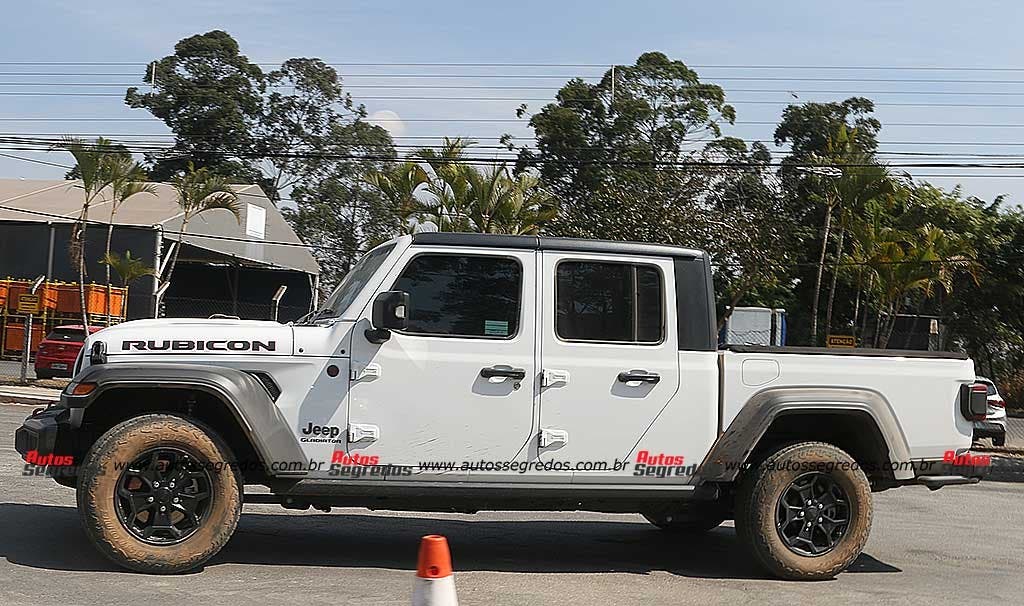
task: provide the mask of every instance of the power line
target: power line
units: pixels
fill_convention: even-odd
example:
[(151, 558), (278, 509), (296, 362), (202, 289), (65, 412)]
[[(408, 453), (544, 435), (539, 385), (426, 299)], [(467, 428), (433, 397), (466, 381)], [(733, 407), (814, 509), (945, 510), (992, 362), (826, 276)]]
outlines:
[[(782, 69), (805, 70), (848, 70), (871, 71), (987, 71), (1024, 72), (1024, 67), (1000, 66), (974, 66), (866, 65), (812, 65), (800, 64), (796, 65), (764, 64), (709, 64), (695, 63), (686, 65), (691, 68), (716, 69), (778, 70)], [(349, 62), (325, 61), (321, 60), (327, 65), (335, 67), (515, 67), (597, 68), (607, 69), (614, 65), (621, 67), (631, 67), (631, 62), (577, 63), (539, 62), (461, 62), (457, 61), (445, 62)], [(154, 60), (143, 60), (130, 62), (116, 61), (2, 61), (0, 65), (23, 66), (147, 66)], [(280, 65), (284, 62), (263, 61), (253, 63), (261, 66)]]

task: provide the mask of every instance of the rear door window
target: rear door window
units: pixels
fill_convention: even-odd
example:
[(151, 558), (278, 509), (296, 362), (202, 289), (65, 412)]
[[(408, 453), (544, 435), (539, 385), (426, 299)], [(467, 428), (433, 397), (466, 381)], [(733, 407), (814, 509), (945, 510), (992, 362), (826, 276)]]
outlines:
[(660, 343), (664, 337), (664, 292), (662, 275), (656, 267), (638, 264), (588, 261), (564, 261), (558, 264), (556, 272), (556, 333), (562, 340), (627, 343)]

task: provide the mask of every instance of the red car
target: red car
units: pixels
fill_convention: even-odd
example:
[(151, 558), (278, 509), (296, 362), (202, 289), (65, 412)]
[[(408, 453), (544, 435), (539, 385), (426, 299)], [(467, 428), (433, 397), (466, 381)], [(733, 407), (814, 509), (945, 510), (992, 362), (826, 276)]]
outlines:
[[(35, 363), (35, 374), (38, 379), (46, 379), (58, 377), (71, 378), (75, 361), (85, 341), (85, 328), (81, 325), (63, 325), (54, 328), (52, 332), (41, 342), (37, 352)], [(89, 327), (90, 334), (97, 332), (103, 327)]]

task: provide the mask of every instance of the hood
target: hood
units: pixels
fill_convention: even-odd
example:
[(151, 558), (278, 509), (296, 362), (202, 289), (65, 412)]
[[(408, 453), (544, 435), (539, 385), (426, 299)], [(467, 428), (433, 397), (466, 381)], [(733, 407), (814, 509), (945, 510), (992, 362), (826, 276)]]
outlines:
[(89, 336), (83, 349), (88, 352), (95, 342), (104, 341), (109, 356), (130, 355), (161, 355), (174, 354), (191, 356), (206, 355), (292, 355), (293, 332), (290, 326), (271, 321), (258, 321), (227, 319), (168, 318), (131, 321), (109, 327)]

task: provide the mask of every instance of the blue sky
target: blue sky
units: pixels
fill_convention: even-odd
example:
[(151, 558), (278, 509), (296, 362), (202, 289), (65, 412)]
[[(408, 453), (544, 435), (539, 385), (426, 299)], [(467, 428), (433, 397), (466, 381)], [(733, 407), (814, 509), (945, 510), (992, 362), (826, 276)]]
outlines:
[[(293, 56), (317, 56), (329, 62), (473, 62), (591, 64), (629, 63), (646, 50), (659, 50), (695, 66), (727, 65), (941, 67), (1020, 67), (1024, 5), (1018, 2), (888, 1), (690, 2), (670, 1), (590, 2), (524, 1), (505, 3), (435, 0), (431, 2), (340, 1), (314, 2), (208, 0), (155, 3), (4, 0), (0, 56), (1, 62), (134, 62), (141, 66), (0, 66), (0, 83), (51, 82), (138, 82), (145, 62), (169, 54), (179, 38), (213, 29), (230, 31), (253, 61), (274, 63)], [(886, 125), (881, 136), (888, 151), (1024, 154), (1024, 147), (976, 144), (1024, 142), (1024, 128), (895, 126), (904, 123), (1024, 125), (1024, 71), (895, 71), (751, 70), (698, 67), (703, 79), (721, 84), (737, 108), (739, 122), (775, 122), (793, 90), (801, 100), (841, 99), (859, 91), (881, 103), (939, 103), (1018, 105), (1022, 107), (928, 107), (880, 104), (877, 115)], [(363, 99), (377, 95), (469, 96), (473, 91), (379, 89), (385, 84), (483, 84), (545, 86), (551, 90), (483, 91), (475, 95), (547, 99), (565, 79), (372, 78), (369, 74), (600, 75), (601, 68), (511, 67), (468, 68), (354, 66), (340, 68), (351, 93), (372, 112), (395, 112), (404, 121), (387, 123), (407, 143), (443, 135), (469, 135), (484, 140), (509, 132), (522, 137), (530, 132), (519, 122), (420, 122), (431, 119), (513, 119), (518, 101), (436, 101)], [(147, 112), (124, 108), (121, 88), (0, 86), (0, 91), (107, 92), (109, 97), (39, 97), (0, 95), (0, 133), (101, 133), (109, 135), (167, 132), (159, 122), (47, 122), (55, 118), (148, 118)], [(936, 178), (931, 181), (947, 186), (962, 181), (966, 192), (987, 198), (1006, 192), (1015, 203), (1024, 200), (1024, 178)], [(61, 169), (0, 157), (0, 177), (49, 178), (61, 176)], [(726, 132), (749, 139), (771, 138), (771, 124), (737, 124)], [(918, 174), (994, 174), (995, 169), (911, 169)], [(15, 74), (27, 72), (114, 72), (125, 76), (32, 76)], [(796, 81), (792, 78), (871, 78), (898, 82)], [(60, 154), (18, 154), (58, 162), (69, 162)], [(764, 81), (741, 80), (754, 77), (782, 78)], [(544, 101), (528, 101), (533, 109)], [(1024, 173), (1004, 170), (999, 175)]]

